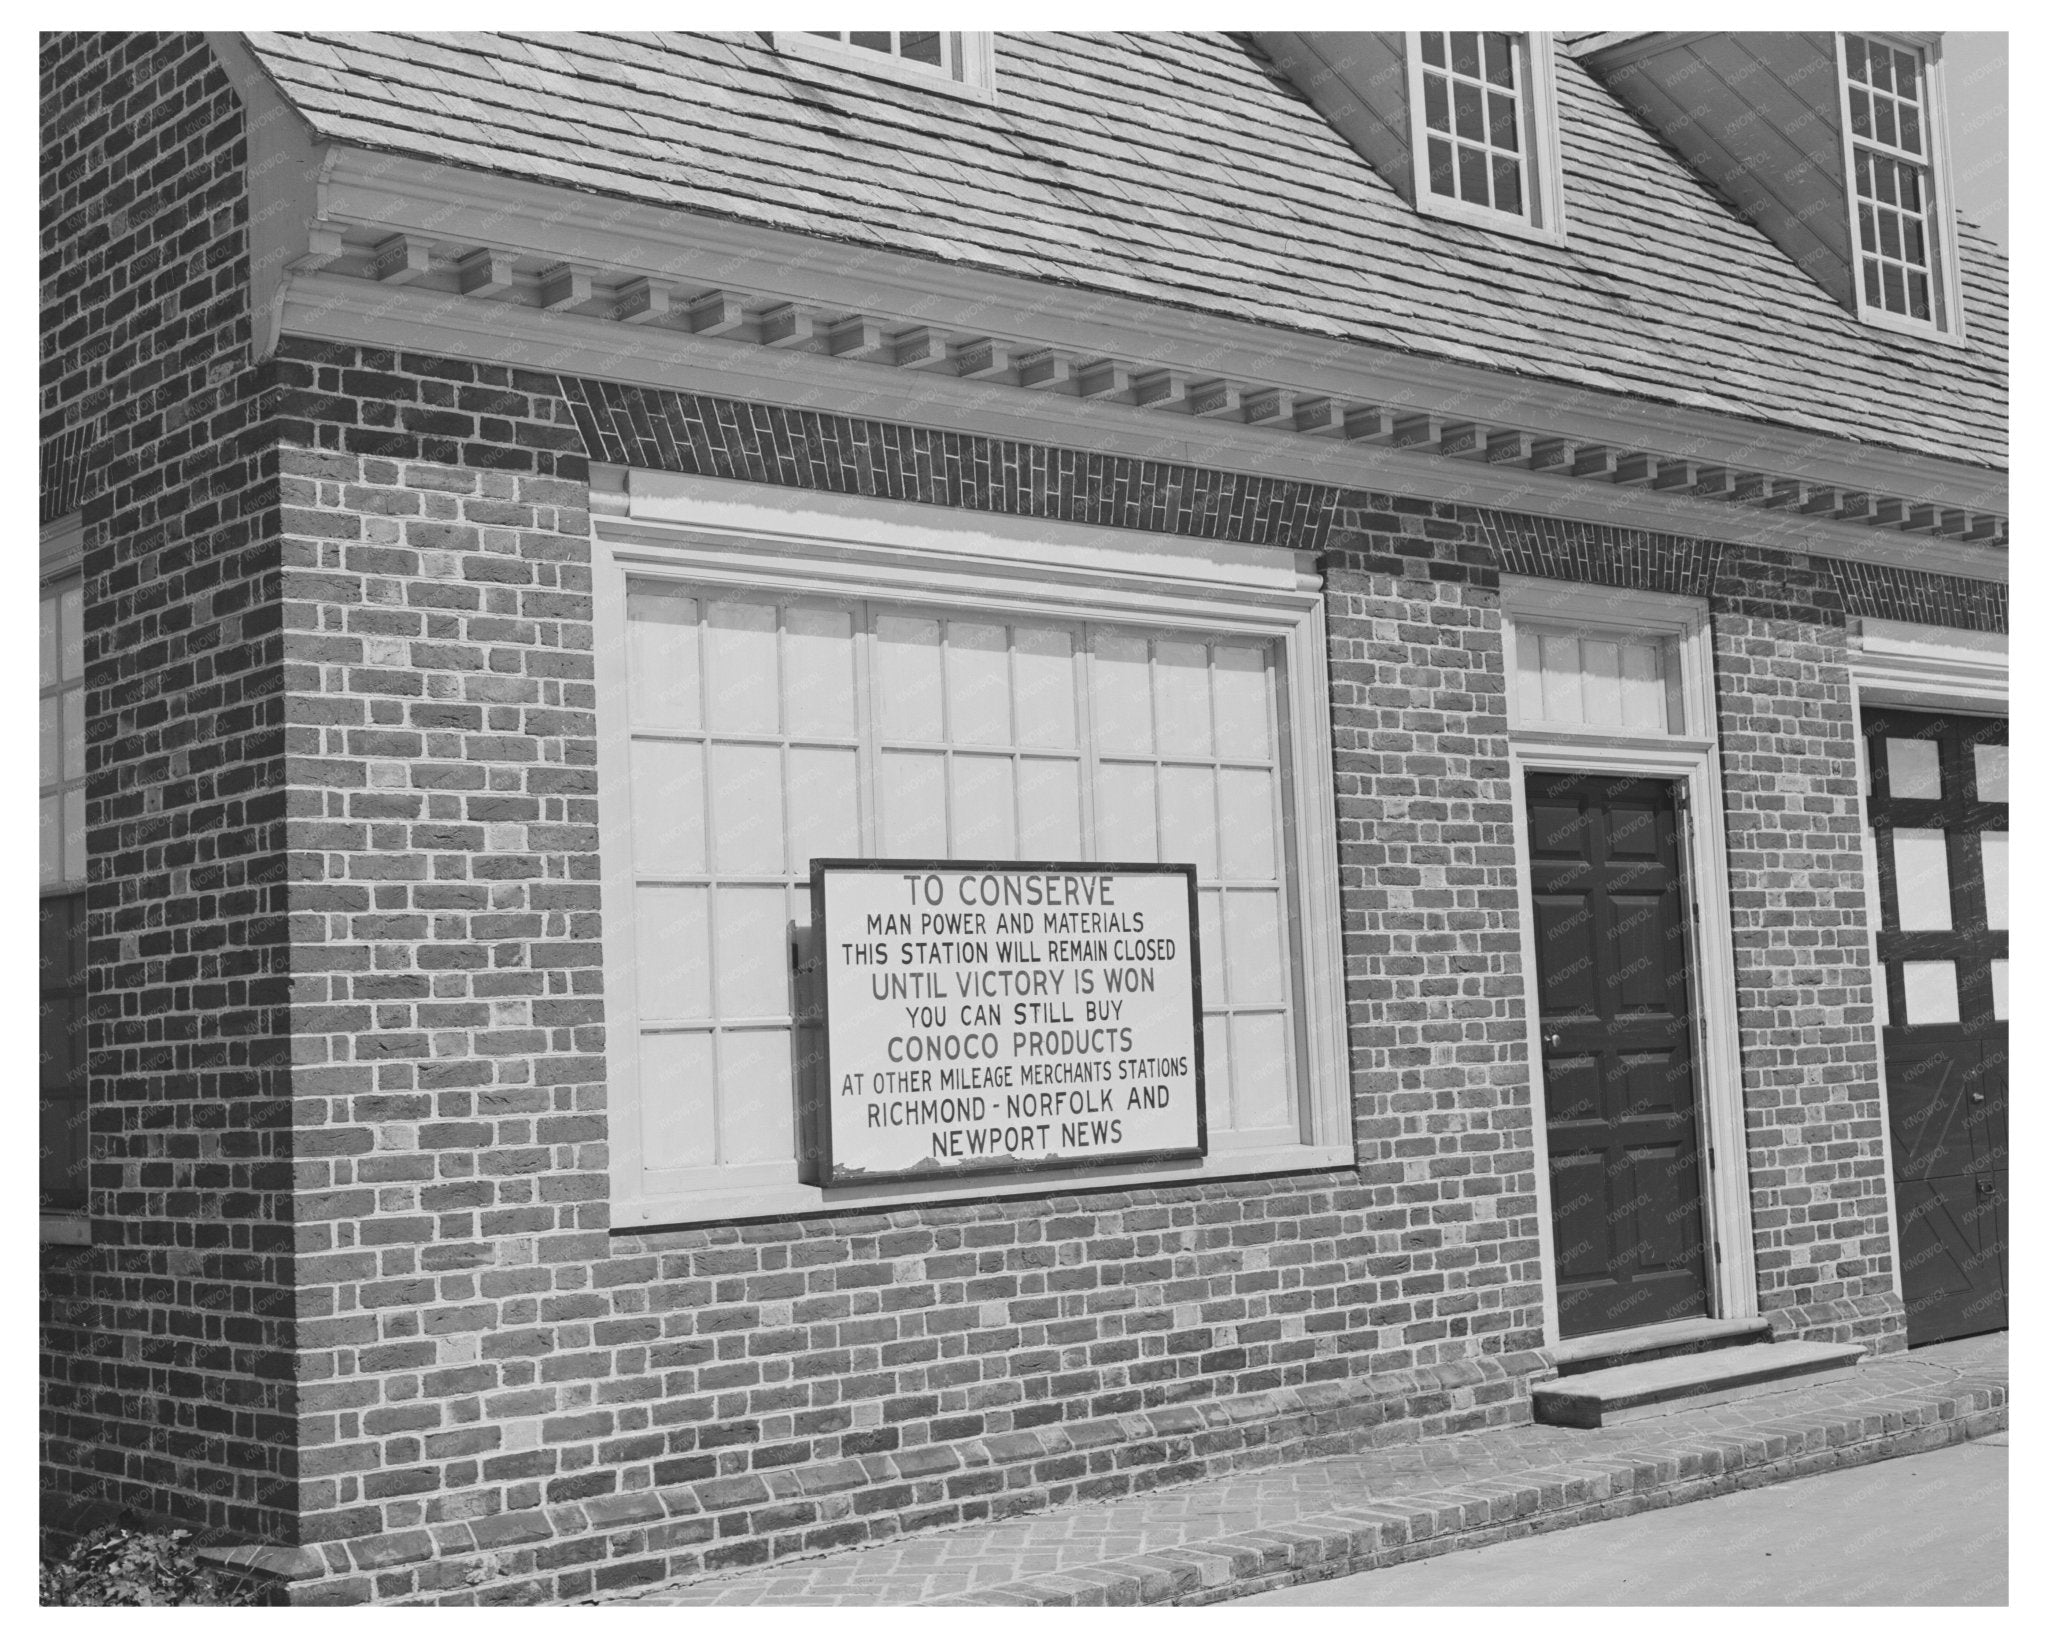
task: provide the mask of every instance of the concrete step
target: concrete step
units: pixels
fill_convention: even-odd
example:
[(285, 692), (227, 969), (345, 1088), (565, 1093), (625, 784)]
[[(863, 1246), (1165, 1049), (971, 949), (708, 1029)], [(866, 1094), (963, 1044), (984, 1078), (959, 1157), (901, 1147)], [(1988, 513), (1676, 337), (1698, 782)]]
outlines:
[(1770, 1330), (1767, 1319), (1718, 1319), (1701, 1317), (1600, 1333), (1564, 1340), (1550, 1349), (1560, 1376), (1571, 1376), (1628, 1364), (1642, 1363), (1655, 1359), (1768, 1341)]
[(1595, 1428), (1766, 1393), (1798, 1381), (1802, 1385), (1815, 1376), (1854, 1368), (1864, 1351), (1860, 1345), (1811, 1342), (1790, 1342), (1717, 1349), (1608, 1368), (1560, 1379), (1534, 1389), (1532, 1396), (1535, 1421), (1567, 1427)]

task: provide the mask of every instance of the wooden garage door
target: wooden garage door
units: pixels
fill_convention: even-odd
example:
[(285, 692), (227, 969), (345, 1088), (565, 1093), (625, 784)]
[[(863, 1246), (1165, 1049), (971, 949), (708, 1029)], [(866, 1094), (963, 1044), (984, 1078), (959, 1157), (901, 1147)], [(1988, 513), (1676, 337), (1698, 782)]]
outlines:
[(1909, 1343), (1914, 1345), (2004, 1328), (2007, 1322), (2007, 724), (2005, 719), (1870, 709), (1863, 714), (1870, 781), (1868, 803), (1878, 862), (1881, 920), (1877, 946), (1883, 981), (1878, 996)]

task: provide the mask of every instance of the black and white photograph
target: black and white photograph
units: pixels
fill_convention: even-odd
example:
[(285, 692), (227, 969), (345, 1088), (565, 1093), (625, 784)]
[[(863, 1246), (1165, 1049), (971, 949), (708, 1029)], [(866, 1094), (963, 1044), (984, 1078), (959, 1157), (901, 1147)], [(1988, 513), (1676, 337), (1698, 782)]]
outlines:
[(1963, 7), (1958, 30), (1788, 29), (1760, 7), (1718, 30), (1437, 29), (1532, 14), (1282, 8), (1294, 32), (1199, 28), (1256, 16), (1140, 7), (1134, 29), (661, 29), (426, 6), (328, 30), (38, 31), (38, 604), (38, 716), (36, 1494), (39, 1605), (656, 1609), (717, 1630), (830, 1610), (1215, 1607), (1260, 1625), (1306, 1607), (1826, 1609), (2009, 1607), (2010, 1116), (2010, 852), (2007, 19)]

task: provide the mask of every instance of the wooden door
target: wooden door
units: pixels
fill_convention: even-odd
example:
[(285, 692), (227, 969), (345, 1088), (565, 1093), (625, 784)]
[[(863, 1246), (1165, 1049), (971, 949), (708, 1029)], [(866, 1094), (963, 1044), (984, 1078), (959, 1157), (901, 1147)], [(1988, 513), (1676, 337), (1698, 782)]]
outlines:
[(2003, 719), (1870, 708), (1863, 717), (1870, 781), (1868, 801), (1878, 863), (1880, 991), (1878, 995), (1908, 1342), (1916, 1345), (2003, 1328), (2007, 1323), (2007, 1033), (2006, 968), (2007, 722)]
[(1547, 1141), (1559, 1324), (1566, 1337), (1708, 1313), (1685, 891), (1676, 789), (1670, 781), (1574, 773), (1533, 773), (1526, 784)]

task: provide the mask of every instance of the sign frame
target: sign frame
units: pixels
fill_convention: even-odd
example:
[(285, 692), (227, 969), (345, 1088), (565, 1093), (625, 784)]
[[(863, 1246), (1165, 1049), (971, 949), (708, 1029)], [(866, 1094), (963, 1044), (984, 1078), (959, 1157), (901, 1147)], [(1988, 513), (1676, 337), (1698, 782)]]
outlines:
[[(811, 861), (812, 928), (818, 954), (817, 1012), (822, 1043), (822, 1074), (815, 1080), (814, 1129), (817, 1142), (817, 1186), (827, 1190), (909, 1181), (931, 1184), (961, 1177), (976, 1178), (1205, 1160), (1208, 1155), (1205, 1048), (1197, 868), (1194, 863), (814, 857)], [(825, 905), (826, 872), (957, 873), (987, 872), (1116, 875), (1180, 875), (1185, 879), (1188, 907), (1188, 954), (1192, 1025), (1192, 1071), (1196, 1116), (1195, 1143), (1188, 1147), (1016, 1160), (999, 1157), (968, 1161), (941, 1169), (840, 1172), (833, 1150), (832, 1094), (836, 1081), (832, 1056), (829, 986), (824, 977), (824, 961), (830, 938)]]

